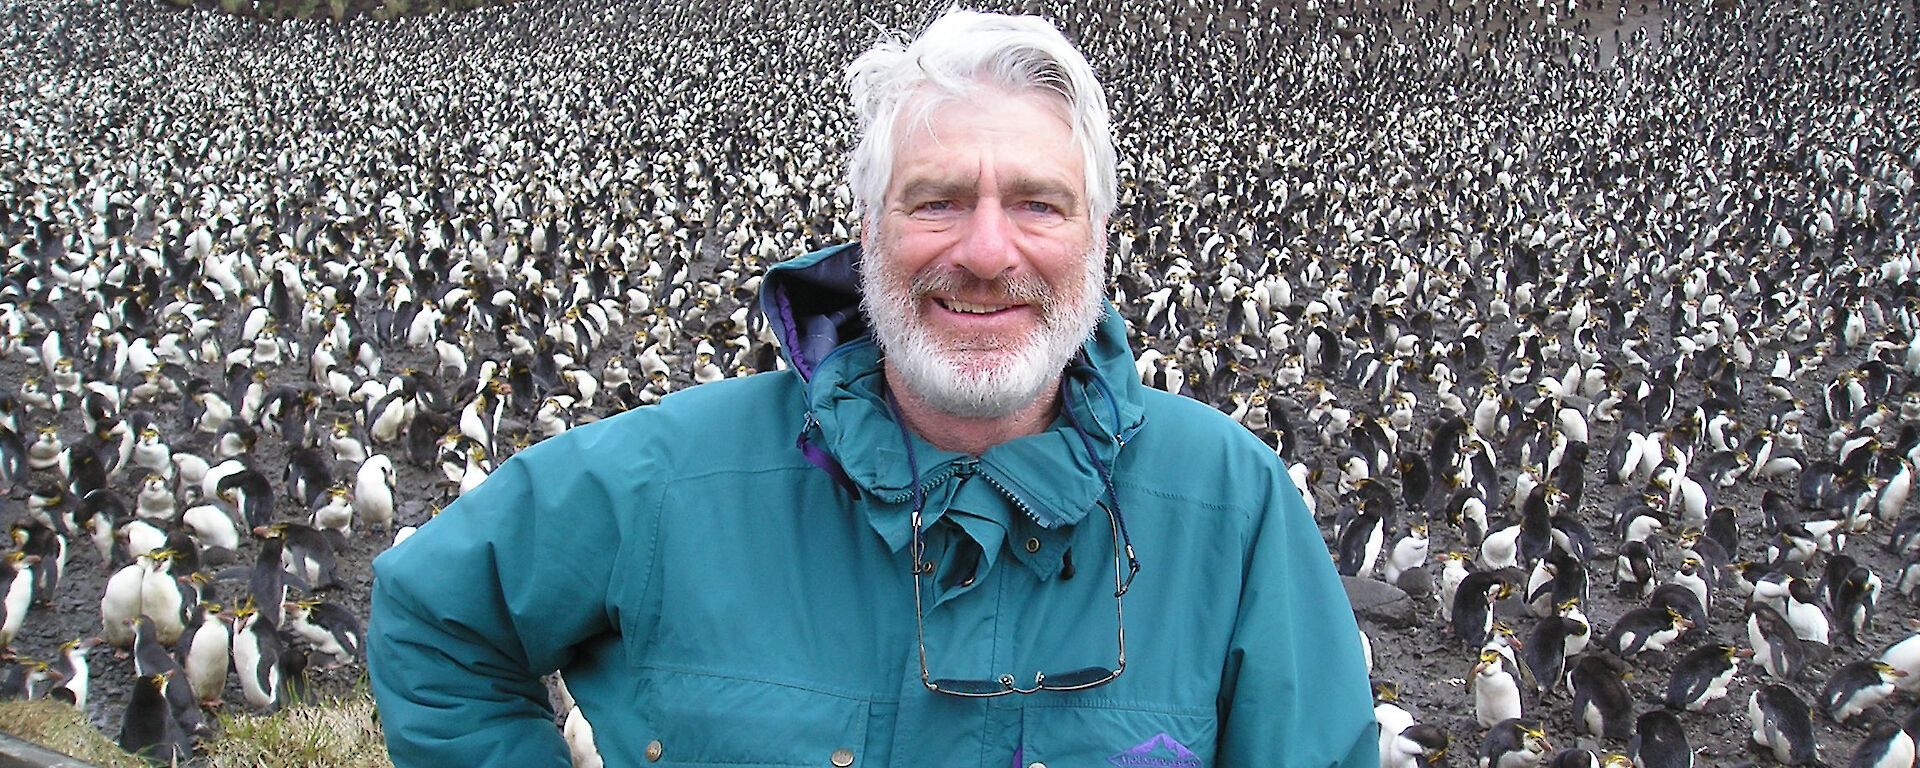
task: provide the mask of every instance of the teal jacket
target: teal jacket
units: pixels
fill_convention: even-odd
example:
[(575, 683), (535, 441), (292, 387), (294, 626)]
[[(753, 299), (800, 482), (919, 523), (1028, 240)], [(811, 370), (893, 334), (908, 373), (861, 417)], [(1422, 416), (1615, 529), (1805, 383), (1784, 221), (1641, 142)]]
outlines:
[[(522, 451), (415, 535), (377, 558), (369, 646), (372, 683), (392, 757), (403, 766), (567, 766), (568, 758), (539, 677), (561, 670), (609, 766), (961, 766), (1376, 766), (1377, 735), (1355, 624), (1320, 534), (1272, 450), (1214, 408), (1140, 385), (1119, 316), (1111, 308), (1064, 382), (1067, 408), (1048, 431), (997, 446), (978, 458), (939, 450), (899, 429), (884, 399), (879, 352), (858, 314), (857, 244), (810, 254), (774, 267), (764, 284), (760, 306), (780, 336), (791, 369), (692, 387), (651, 405), (580, 427)], [(933, 678), (1034, 680), (1034, 674), (1119, 666), (1115, 521), (1136, 552), (1140, 570), (1124, 596), (1124, 674), (1092, 689), (968, 699), (928, 691), (922, 677), (909, 549), (915, 501), (922, 506), (929, 575), (922, 579), (925, 663)]]

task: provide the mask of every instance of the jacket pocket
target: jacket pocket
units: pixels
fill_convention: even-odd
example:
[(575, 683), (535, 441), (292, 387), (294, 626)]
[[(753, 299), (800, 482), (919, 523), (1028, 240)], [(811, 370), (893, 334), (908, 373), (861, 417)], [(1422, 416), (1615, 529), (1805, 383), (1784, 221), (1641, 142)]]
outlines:
[(1070, 707), (1030, 706), (1024, 712), (1021, 760), (1026, 764), (1044, 763), (1050, 766), (1089, 766), (1127, 768), (1209, 768), (1213, 765), (1217, 738), (1215, 719), (1210, 715), (1196, 715), (1114, 707)]
[(632, 764), (656, 766), (717, 766), (782, 768), (808, 766), (872, 765), (864, 755), (869, 708), (867, 701), (794, 686), (751, 679), (652, 669), (642, 673), (648, 678), (639, 689), (640, 731), (632, 742), (644, 751)]

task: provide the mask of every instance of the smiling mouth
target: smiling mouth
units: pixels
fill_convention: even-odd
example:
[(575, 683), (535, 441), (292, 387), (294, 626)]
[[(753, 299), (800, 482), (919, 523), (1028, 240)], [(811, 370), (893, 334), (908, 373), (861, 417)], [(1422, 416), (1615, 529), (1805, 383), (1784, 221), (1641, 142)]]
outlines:
[(1001, 304), (991, 305), (970, 303), (961, 301), (936, 299), (937, 304), (950, 311), (963, 314), (984, 315), (997, 313), (1009, 309), (1015, 305)]

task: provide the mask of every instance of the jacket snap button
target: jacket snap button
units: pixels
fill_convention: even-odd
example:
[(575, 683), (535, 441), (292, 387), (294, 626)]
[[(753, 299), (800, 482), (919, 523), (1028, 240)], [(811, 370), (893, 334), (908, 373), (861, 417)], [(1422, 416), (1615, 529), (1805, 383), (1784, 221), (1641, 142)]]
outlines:
[(1035, 762), (1030, 764), (1027, 768), (1046, 768), (1045, 764), (1041, 762)]
[(1041, 549), (1041, 542), (1036, 538), (1029, 538), (1025, 543), (1025, 548), (1027, 552), (1031, 554), (1036, 553)]
[(854, 753), (849, 749), (842, 748), (834, 751), (831, 756), (831, 764), (837, 768), (847, 768), (854, 763)]
[(663, 754), (663, 744), (658, 740), (652, 740), (645, 746), (645, 758), (650, 762), (656, 762), (660, 760)]

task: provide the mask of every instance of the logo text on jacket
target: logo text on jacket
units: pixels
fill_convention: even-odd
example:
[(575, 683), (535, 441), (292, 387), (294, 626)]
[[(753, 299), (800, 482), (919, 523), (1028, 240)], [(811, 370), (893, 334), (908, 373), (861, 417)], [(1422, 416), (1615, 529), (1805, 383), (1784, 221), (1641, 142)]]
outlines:
[(1163, 732), (1135, 747), (1111, 756), (1108, 762), (1118, 768), (1202, 768), (1203, 763), (1191, 750)]

